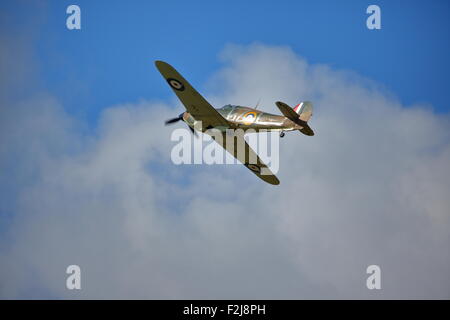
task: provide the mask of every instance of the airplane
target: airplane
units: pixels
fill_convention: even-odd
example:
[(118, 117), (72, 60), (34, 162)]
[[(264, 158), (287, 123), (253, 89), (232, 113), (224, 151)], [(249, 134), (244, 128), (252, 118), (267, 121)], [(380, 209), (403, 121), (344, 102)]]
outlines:
[[(257, 176), (267, 183), (277, 185), (281, 182), (260, 159), (247, 143), (243, 136), (233, 136), (234, 143), (225, 143), (230, 138), (226, 133), (226, 129), (240, 129), (244, 131), (251, 128), (256, 132), (263, 130), (280, 132), (280, 137), (284, 137), (286, 131), (298, 130), (308, 136), (313, 136), (314, 132), (307, 123), (312, 116), (313, 107), (311, 102), (307, 101), (302, 102), (293, 108), (283, 102), (277, 101), (276, 105), (283, 115), (276, 115), (260, 111), (255, 108), (228, 104), (220, 108), (216, 109), (204, 98), (168, 63), (161, 61), (155, 61), (156, 67), (185, 107), (187, 111), (172, 119), (165, 121), (166, 125), (182, 121), (186, 123), (195, 135), (194, 129), (199, 129), (205, 133), (214, 128), (222, 131), (222, 139), (217, 139), (212, 135), (213, 139)], [(237, 152), (239, 144), (243, 144), (245, 153)], [(248, 161), (256, 158), (256, 163)]]

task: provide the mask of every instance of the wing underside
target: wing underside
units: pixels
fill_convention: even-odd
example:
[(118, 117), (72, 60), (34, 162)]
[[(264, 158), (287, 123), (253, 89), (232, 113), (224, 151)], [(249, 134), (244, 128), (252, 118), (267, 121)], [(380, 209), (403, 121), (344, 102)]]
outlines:
[(234, 157), (247, 167), (251, 171), (261, 179), (270, 184), (277, 185), (280, 183), (278, 179), (271, 171), (267, 166), (251, 148), (245, 140), (243, 135), (236, 134), (234, 135), (229, 135), (223, 132), (221, 134), (217, 134), (211, 135), (213, 139)]

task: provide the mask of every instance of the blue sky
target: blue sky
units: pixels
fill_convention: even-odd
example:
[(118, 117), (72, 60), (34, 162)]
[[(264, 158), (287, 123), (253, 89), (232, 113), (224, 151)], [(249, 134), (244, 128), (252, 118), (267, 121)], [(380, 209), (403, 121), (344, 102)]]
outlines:
[[(415, 103), (430, 103), (438, 113), (448, 113), (448, 76), (450, 72), (450, 36), (449, 5), (447, 1), (321, 1), (134, 1), (51, 1), (39, 6), (11, 2), (5, 5), (10, 19), (6, 20), (4, 28), (20, 28), (23, 32), (30, 32), (25, 21), (40, 20), (33, 25), (34, 40), (31, 48), (36, 54), (42, 86), (57, 96), (71, 113), (86, 117), (91, 124), (96, 122), (100, 110), (108, 106), (141, 99), (167, 99), (172, 95), (151, 62), (157, 59), (168, 61), (179, 69), (201, 90), (208, 78), (221, 64), (218, 55), (227, 43), (248, 44), (253, 42), (288, 46), (311, 63), (323, 63), (339, 69), (349, 69), (378, 82), (397, 96), (404, 105)], [(71, 3), (79, 4), (82, 12), (82, 31), (70, 31), (65, 28), (66, 8)], [(382, 29), (374, 31), (366, 29), (366, 9), (369, 4), (380, 5), (382, 15)]]

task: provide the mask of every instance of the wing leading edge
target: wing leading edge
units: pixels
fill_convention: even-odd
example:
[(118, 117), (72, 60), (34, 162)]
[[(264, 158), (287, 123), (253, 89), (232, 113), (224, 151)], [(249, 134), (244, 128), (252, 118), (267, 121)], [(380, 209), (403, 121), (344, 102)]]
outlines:
[(188, 112), (197, 120), (202, 121), (205, 127), (212, 126), (229, 126), (228, 121), (219, 114), (217, 110), (212, 107), (207, 100), (202, 97), (172, 66), (162, 61), (156, 61), (155, 64), (157, 68), (177, 96), (183, 104)]

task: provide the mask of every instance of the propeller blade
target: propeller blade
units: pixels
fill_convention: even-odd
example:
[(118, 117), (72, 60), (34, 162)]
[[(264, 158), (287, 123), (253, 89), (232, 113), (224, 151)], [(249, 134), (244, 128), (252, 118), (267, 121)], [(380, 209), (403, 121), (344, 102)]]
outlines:
[[(178, 117), (170, 119), (165, 121), (165, 125), (167, 125), (175, 123), (181, 120), (183, 120), (183, 113), (178, 116)], [(188, 127), (194, 136), (197, 137), (198, 135), (196, 131), (191, 127), (188, 124)]]
[(175, 123), (181, 120), (183, 120), (183, 117), (184, 113), (181, 113), (178, 117), (170, 119), (165, 121), (165, 125), (167, 125)]
[(175, 123), (181, 120), (181, 118), (177, 117), (178, 118), (173, 118), (166, 121), (165, 120), (165, 125), (167, 125)]

